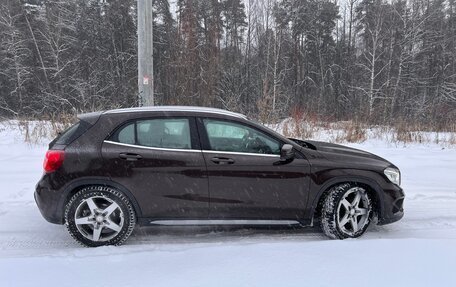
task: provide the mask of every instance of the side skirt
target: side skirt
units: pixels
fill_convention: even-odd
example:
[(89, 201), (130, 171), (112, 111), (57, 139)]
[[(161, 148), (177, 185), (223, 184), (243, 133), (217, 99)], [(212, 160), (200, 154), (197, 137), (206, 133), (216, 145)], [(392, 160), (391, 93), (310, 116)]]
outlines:
[(302, 224), (295, 220), (242, 220), (238, 219), (230, 220), (172, 220), (150, 220), (143, 218), (137, 222), (143, 226), (156, 226), (154, 225), (163, 226), (202, 226), (233, 225), (247, 225), (251, 226), (268, 225), (285, 225), (283, 226), (297, 225), (302, 226)]

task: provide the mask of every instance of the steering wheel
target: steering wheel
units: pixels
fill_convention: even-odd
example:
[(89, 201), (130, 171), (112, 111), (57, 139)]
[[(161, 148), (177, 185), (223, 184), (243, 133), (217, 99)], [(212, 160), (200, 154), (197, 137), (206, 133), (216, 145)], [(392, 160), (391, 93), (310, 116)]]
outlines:
[(272, 150), (271, 149), (261, 138), (257, 137), (256, 137), (254, 141), (254, 147), (253, 147), (258, 153), (265, 154), (272, 154)]

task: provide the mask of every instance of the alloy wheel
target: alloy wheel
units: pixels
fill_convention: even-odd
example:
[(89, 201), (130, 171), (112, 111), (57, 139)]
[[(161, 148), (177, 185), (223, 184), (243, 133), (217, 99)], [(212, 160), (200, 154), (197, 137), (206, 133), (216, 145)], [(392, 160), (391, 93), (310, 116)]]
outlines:
[(124, 215), (119, 205), (111, 199), (103, 196), (94, 196), (86, 199), (81, 202), (76, 209), (74, 216), (75, 223), (78, 230), (85, 238), (97, 242), (102, 242), (110, 240), (119, 234), (124, 224)]
[(369, 202), (369, 198), (366, 191), (362, 188), (357, 187), (353, 187), (347, 191), (341, 199), (338, 205), (337, 212), (337, 222), (339, 227), (341, 231), (351, 236), (353, 236), (358, 232), (364, 229), (369, 222), (370, 211)]

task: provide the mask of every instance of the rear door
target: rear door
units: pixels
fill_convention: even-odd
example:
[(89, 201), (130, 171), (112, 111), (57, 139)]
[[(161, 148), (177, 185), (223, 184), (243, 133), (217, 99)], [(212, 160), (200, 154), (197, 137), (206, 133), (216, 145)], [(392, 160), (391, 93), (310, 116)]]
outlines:
[(310, 164), (299, 152), (292, 162), (284, 164), (280, 163), (280, 150), (283, 144), (280, 140), (269, 134), (245, 123), (229, 120), (214, 118), (199, 118), (198, 123), (204, 155), (207, 165), (209, 181), (210, 200), (210, 219), (245, 219), (266, 220), (289, 219), (295, 220), (303, 218), (308, 196)]
[(107, 140), (103, 142), (102, 153), (110, 175), (113, 181), (121, 184), (131, 191), (136, 198), (141, 208), (144, 217), (158, 219), (201, 218), (205, 219), (208, 215), (208, 181), (206, 175), (206, 167), (197, 135), (195, 119), (191, 117), (155, 117), (133, 120), (125, 123)]

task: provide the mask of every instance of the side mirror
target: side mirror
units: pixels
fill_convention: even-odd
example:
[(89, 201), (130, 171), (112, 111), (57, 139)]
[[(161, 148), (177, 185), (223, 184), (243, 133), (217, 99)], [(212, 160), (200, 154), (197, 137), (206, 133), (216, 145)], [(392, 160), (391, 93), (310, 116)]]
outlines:
[(293, 159), (294, 159), (295, 155), (294, 149), (292, 145), (288, 144), (284, 144), (281, 149), (280, 160), (283, 161), (289, 161)]

